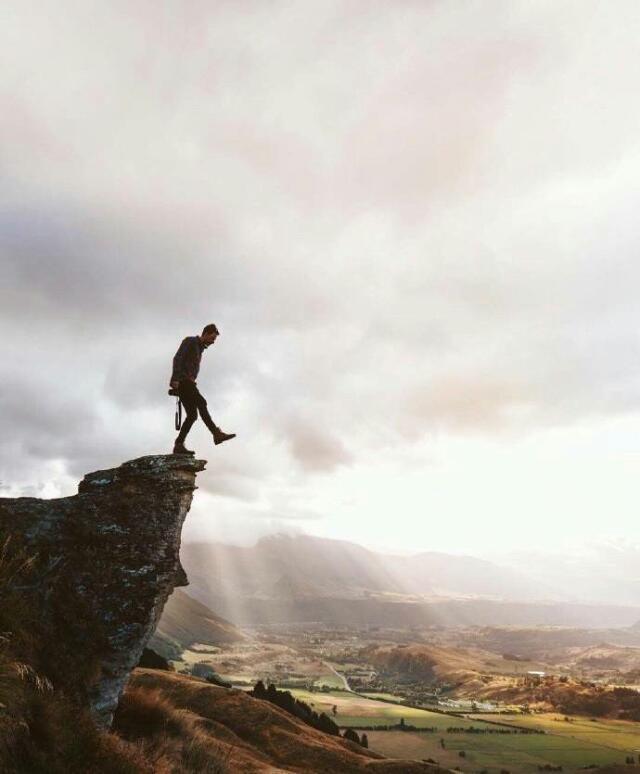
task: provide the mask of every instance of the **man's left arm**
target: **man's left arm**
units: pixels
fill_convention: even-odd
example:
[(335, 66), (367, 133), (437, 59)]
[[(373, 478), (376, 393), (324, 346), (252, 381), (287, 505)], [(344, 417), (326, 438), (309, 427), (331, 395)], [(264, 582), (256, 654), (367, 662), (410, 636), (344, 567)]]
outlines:
[(186, 365), (189, 347), (189, 341), (186, 337), (181, 343), (173, 359), (173, 364), (170, 382), (171, 386), (177, 386), (180, 380), (184, 379), (187, 375), (186, 370)]

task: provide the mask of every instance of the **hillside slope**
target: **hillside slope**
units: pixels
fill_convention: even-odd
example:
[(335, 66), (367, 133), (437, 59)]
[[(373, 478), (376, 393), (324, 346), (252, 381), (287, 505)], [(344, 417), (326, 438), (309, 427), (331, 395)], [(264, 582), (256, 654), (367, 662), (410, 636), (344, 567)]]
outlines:
[(523, 667), (523, 662), (502, 658), (496, 654), (473, 648), (458, 648), (419, 644), (398, 645), (394, 644), (368, 646), (361, 651), (361, 657), (382, 671), (413, 677), (426, 683), (445, 682), (452, 686), (460, 687), (472, 685), (477, 691), (484, 686), (480, 678), (484, 675), (499, 675), (504, 672), (514, 672)]
[(212, 612), (209, 608), (191, 597), (178, 587), (168, 599), (155, 632), (149, 646), (166, 657), (176, 657), (181, 650), (189, 647), (195, 643), (226, 644), (242, 641), (245, 637), (243, 633), (231, 623)]
[[(145, 693), (151, 702), (168, 702), (175, 708), (184, 722), (175, 743), (188, 744), (190, 735), (185, 732), (185, 723), (189, 724), (198, 741), (203, 759), (210, 750), (210, 756), (226, 762), (226, 771), (247, 774), (274, 774), (280, 772), (357, 774), (363, 772), (378, 774), (412, 774), (442, 771), (435, 766), (414, 761), (388, 759), (349, 741), (317, 731), (273, 704), (252, 697), (240, 691), (211, 685), (200, 679), (168, 672), (137, 668), (132, 674), (114, 721), (114, 730), (126, 736), (135, 721), (135, 710), (127, 709), (127, 702), (143, 704)], [(144, 716), (150, 714), (146, 704)]]
[[(640, 693), (631, 688), (620, 686), (602, 686), (588, 680), (581, 680), (563, 675), (546, 674), (540, 679), (528, 677), (525, 671), (536, 665), (520, 661), (510, 661), (505, 655), (501, 660), (497, 655), (477, 650), (417, 644), (413, 645), (375, 645), (361, 650), (361, 656), (374, 665), (383, 673), (391, 673), (427, 684), (446, 684), (449, 696), (457, 698), (488, 699), (514, 704), (529, 704), (545, 710), (555, 710), (570, 714), (577, 714), (637, 721), (640, 717)], [(581, 651), (586, 660), (594, 659), (607, 665), (618, 663), (617, 659), (627, 659), (626, 663), (637, 663), (629, 660), (634, 654), (633, 649), (620, 649), (604, 646), (600, 648), (589, 648)]]

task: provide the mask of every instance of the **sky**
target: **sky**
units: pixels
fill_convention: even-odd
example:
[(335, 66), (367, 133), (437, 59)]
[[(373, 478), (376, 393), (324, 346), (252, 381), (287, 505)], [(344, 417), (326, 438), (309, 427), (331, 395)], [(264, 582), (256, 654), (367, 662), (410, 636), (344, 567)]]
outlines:
[(167, 395), (172, 358), (181, 340), (214, 321), (221, 336), (203, 355), (198, 385), (217, 424), (238, 438), (217, 447), (200, 421), (186, 443), (207, 461), (182, 536), (243, 542), (277, 531), (301, 531), (401, 552), (432, 550), (485, 555), (527, 550), (581, 551), (597, 545), (639, 545), (640, 463), (640, 232), (640, 131), (639, 6), (637, 2), (482, 0), (269, 2), (8, 0), (0, 10), (0, 326), (0, 496), (72, 496), (83, 474), (147, 454), (172, 452), (174, 400)]

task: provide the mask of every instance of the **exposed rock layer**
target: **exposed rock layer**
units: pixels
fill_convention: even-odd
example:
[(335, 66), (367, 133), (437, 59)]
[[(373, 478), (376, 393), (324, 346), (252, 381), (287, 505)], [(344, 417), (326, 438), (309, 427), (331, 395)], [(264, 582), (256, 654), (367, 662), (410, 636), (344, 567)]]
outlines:
[(86, 474), (76, 496), (47, 500), (32, 498), (0, 498), (0, 536), (9, 534), (37, 558), (40, 582), (24, 592), (38, 615), (42, 663), (55, 685), (87, 701), (99, 727), (109, 727), (123, 687), (153, 632), (173, 587), (189, 585), (179, 558), (182, 525), (191, 504), (197, 471), (203, 470), (207, 462), (184, 455), (153, 455), (131, 460), (116, 468)]

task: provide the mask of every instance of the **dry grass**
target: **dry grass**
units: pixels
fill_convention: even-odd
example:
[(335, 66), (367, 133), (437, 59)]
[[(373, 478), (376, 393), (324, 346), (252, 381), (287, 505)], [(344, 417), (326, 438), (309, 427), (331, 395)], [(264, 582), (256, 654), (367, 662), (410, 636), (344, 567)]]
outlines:
[(234, 750), (233, 745), (215, 740), (201, 728), (200, 718), (189, 710), (177, 708), (159, 689), (130, 686), (122, 696), (115, 716), (113, 728), (123, 739), (143, 741), (143, 748), (155, 757), (156, 771), (160, 771), (159, 765), (162, 760), (173, 762), (168, 770), (173, 774), (193, 772), (200, 774), (230, 774)]
[[(191, 734), (202, 740), (203, 749), (207, 752), (210, 744), (215, 744), (219, 753), (233, 748), (229, 771), (247, 774), (273, 772), (339, 772), (343, 774), (357, 774), (364, 772), (413, 774), (426, 771), (431, 767), (412, 761), (391, 761), (346, 739), (329, 735), (312, 728), (277, 706), (247, 695), (243, 692), (219, 687), (193, 677), (162, 671), (137, 668), (133, 672), (125, 696), (129, 693), (144, 713), (154, 712), (166, 740), (169, 732), (183, 724), (181, 734)], [(141, 688), (157, 701), (161, 707), (149, 710), (150, 697), (138, 692)], [(177, 714), (171, 718), (166, 718), (167, 710)]]

